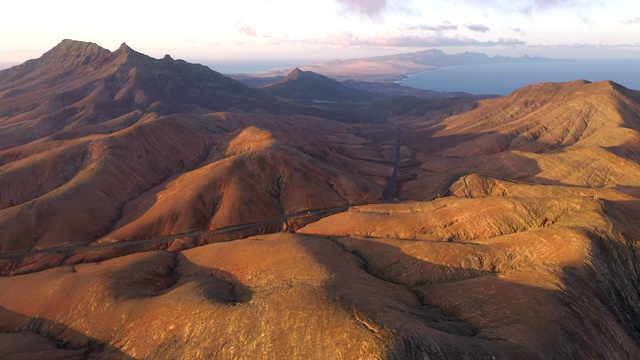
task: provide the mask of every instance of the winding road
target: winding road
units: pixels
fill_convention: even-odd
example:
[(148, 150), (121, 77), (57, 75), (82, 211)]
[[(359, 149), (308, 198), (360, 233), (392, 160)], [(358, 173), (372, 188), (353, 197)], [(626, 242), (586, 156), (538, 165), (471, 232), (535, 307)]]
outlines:
[(227, 234), (240, 231), (261, 230), (268, 226), (281, 226), (284, 221), (296, 219), (303, 219), (318, 216), (324, 216), (345, 211), (355, 204), (346, 204), (334, 207), (315, 209), (309, 209), (289, 214), (262, 220), (240, 224), (227, 226), (209, 230), (192, 230), (175, 234), (150, 238), (137, 239), (118, 242), (100, 243), (94, 243), (94, 241), (76, 243), (35, 250), (7, 252), (0, 254), (0, 259), (20, 259), (30, 255), (41, 254), (47, 254), (61, 253), (69, 255), (73, 252), (112, 248), (133, 247), (142, 245), (148, 248), (157, 245), (167, 244), (176, 239), (188, 237), (201, 237), (207, 235), (218, 235)]

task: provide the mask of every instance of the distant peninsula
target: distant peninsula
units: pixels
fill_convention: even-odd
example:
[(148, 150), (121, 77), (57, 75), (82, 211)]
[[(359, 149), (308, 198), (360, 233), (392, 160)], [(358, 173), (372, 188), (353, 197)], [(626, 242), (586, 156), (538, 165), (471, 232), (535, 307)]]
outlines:
[[(312, 71), (341, 81), (350, 80), (383, 81), (397, 81), (408, 75), (442, 67), (451, 66), (493, 63), (532, 62), (551, 61), (555, 59), (526, 56), (519, 57), (497, 56), (489, 56), (483, 53), (471, 52), (466, 52), (450, 55), (436, 49), (431, 49), (419, 52), (398, 54), (385, 56), (318, 62), (300, 66), (299, 69), (305, 71)], [(264, 76), (285, 76), (292, 71), (292, 68), (281, 68), (265, 73)]]

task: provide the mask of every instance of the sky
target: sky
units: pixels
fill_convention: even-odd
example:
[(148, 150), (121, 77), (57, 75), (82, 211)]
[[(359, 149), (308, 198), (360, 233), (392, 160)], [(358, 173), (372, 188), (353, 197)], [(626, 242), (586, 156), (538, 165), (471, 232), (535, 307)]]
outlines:
[(114, 0), (99, 2), (68, 0), (47, 1), (37, 0), (8, 0), (2, 4), (3, 19), (0, 24), (0, 64), (18, 64), (41, 55), (65, 38), (93, 42), (110, 50), (116, 50), (123, 41), (136, 50), (159, 59), (169, 53), (172, 57), (188, 60), (216, 59), (221, 60), (293, 59), (321, 60), (355, 58), (411, 52), (434, 48), (450, 53), (473, 51), (494, 55), (520, 56), (524, 55), (560, 58), (640, 58), (640, 1), (634, 0), (230, 0), (188, 0), (172, 1)]

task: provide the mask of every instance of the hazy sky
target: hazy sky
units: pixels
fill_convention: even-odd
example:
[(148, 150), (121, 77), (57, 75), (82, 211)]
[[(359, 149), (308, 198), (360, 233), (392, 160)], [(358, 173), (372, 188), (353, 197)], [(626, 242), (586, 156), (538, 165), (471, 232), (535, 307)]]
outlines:
[(101, 2), (66, 0), (49, 1), (31, 0), (8, 0), (2, 3), (2, 20), (0, 24), (0, 63), (20, 63), (31, 58), (36, 58), (65, 38), (94, 42), (113, 51), (124, 41), (136, 50), (158, 58), (168, 53), (175, 57), (189, 60), (206, 59), (327, 59), (360, 57), (421, 50), (436, 47), (450, 53), (464, 51), (478, 51), (490, 54), (517, 55), (524, 54), (571, 58), (640, 58), (640, 1), (634, 0), (232, 0), (189, 0), (171, 1), (113, 0)]

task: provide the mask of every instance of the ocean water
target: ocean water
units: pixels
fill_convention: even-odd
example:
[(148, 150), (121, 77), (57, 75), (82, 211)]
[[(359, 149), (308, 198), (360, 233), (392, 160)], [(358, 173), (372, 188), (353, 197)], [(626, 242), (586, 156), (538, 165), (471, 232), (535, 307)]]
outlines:
[(207, 66), (213, 70), (225, 74), (251, 74), (264, 73), (275, 69), (284, 68), (291, 68), (313, 62), (315, 60), (274, 60), (268, 59), (266, 60), (202, 60), (188, 61), (198, 63)]
[(489, 94), (506, 95), (526, 85), (543, 82), (562, 82), (574, 80), (587, 80), (593, 82), (603, 80), (610, 80), (618, 83), (628, 88), (640, 90), (640, 59), (636, 60), (571, 60), (540, 62), (514, 63), (499, 63), (445, 67), (411, 75), (400, 81), (400, 84), (418, 88), (439, 91), (462, 91), (474, 94)]

